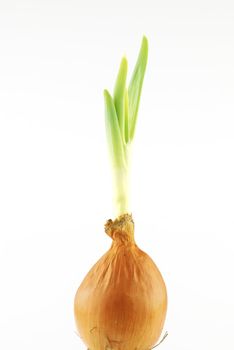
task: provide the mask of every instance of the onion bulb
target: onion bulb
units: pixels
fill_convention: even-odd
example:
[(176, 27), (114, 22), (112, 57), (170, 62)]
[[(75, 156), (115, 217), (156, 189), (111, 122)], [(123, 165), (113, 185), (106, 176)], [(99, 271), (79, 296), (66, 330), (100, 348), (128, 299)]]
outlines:
[(89, 350), (149, 350), (155, 345), (161, 334), (165, 319), (167, 306), (167, 295), (165, 283), (160, 272), (152, 259), (137, 246), (134, 239), (134, 226), (129, 201), (129, 175), (131, 148), (134, 136), (142, 87), (148, 56), (148, 41), (144, 36), (139, 55), (128, 88), (126, 87), (127, 67), (126, 57), (122, 58), (112, 98), (108, 91), (104, 89), (106, 133), (112, 168), (114, 196), (115, 220), (108, 220), (105, 226), (105, 230), (112, 240), (112, 244), (110, 248), (90, 270), (78, 289), (75, 297), (74, 308), (75, 322), (79, 334)]
[(106, 225), (106, 232), (113, 240), (111, 247), (91, 269), (81, 284), (75, 296), (75, 304), (74, 308), (76, 325), (80, 335), (88, 348), (92, 350), (102, 350), (106, 349), (119, 350), (144, 350), (151, 349), (158, 340), (162, 330), (166, 314), (167, 304), (167, 296), (165, 284), (161, 275), (157, 267), (153, 261), (148, 255), (138, 248), (134, 240), (134, 225), (131, 215), (126, 214), (113, 221), (109, 220)]

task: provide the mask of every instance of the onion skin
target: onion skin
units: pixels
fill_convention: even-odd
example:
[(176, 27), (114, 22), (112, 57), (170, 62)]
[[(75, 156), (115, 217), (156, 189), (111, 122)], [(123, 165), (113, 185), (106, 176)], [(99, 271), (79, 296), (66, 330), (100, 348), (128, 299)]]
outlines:
[(167, 296), (166, 287), (160, 272), (151, 258), (136, 246), (133, 235), (134, 227), (131, 215), (126, 214), (113, 221), (109, 220), (106, 225), (106, 232), (113, 240), (112, 246), (91, 269), (86, 276), (78, 289), (75, 297), (74, 312), (77, 329), (83, 341), (90, 350), (147, 350), (152, 348), (159, 339), (165, 320), (167, 305)]

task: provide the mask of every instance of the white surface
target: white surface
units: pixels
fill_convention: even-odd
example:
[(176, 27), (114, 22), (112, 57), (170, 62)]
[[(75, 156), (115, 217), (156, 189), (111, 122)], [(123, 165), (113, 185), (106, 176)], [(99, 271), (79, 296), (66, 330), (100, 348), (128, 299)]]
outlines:
[(234, 148), (234, 4), (232, 0), (165, 1), (64, 1), (0, 1), (0, 284), (0, 348), (5, 350), (78, 349), (85, 348), (74, 332), (73, 313), (73, 299), (76, 289), (91, 266), (109, 248), (110, 240), (104, 233), (103, 223), (112, 216), (111, 185), (104, 127), (103, 88), (112, 89), (121, 57), (127, 54), (131, 73), (138, 51), (142, 35), (147, 34), (149, 41), (149, 59), (143, 91), (133, 153), (132, 208), (136, 224), (136, 241), (156, 261), (167, 283), (169, 298), (169, 306), (165, 329), (170, 333), (160, 349), (171, 350), (219, 349), (233, 350), (234, 296), (233, 272), (234, 260), (234, 168), (233, 164)]

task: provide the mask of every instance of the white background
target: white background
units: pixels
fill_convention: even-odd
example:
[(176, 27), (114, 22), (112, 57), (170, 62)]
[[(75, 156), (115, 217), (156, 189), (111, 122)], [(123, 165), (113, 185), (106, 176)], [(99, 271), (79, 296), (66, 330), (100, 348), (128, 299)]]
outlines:
[(73, 317), (73, 300), (76, 289), (91, 266), (110, 246), (110, 240), (104, 233), (103, 226), (106, 219), (112, 217), (112, 192), (104, 123), (103, 88), (112, 90), (121, 57), (124, 53), (129, 59), (130, 74), (134, 66), (143, 33), (149, 38), (149, 59), (143, 91), (133, 152), (132, 189), (132, 209), (136, 226), (136, 238), (138, 245), (152, 257), (160, 268), (168, 287), (169, 305), (165, 328), (170, 334), (161, 346), (163, 350), (233, 349), (234, 301), (233, 267), (234, 263), (234, 101), (234, 4), (232, 0), (161, 1), (110, 1), (48, 0), (8, 1), (0, 0), (0, 346), (1, 350), (86, 349), (75, 333)]

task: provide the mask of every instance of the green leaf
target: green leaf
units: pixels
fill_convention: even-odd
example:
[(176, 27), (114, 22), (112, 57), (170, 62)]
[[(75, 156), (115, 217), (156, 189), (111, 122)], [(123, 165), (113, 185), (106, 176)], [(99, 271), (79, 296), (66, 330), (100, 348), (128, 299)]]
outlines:
[(129, 139), (129, 104), (128, 95), (128, 91), (126, 88), (125, 93), (124, 100), (125, 108), (124, 106), (125, 110), (124, 113), (125, 119), (124, 117), (125, 121), (125, 142), (128, 143)]
[(132, 140), (134, 136), (137, 118), (138, 112), (141, 93), (144, 76), (147, 63), (148, 53), (148, 42), (146, 37), (144, 36), (142, 40), (142, 42), (139, 54), (130, 82), (128, 90), (129, 100), (129, 112), (130, 134), (130, 140)]
[(123, 137), (124, 140), (125, 119), (124, 110), (125, 110), (124, 101), (125, 90), (127, 73), (128, 64), (127, 63), (127, 59), (123, 56), (120, 66), (118, 74), (116, 81), (113, 95), (113, 99), (116, 111), (119, 124), (122, 137)]
[(109, 148), (111, 159), (115, 167), (125, 167), (125, 155), (122, 136), (121, 135), (120, 128), (116, 112), (115, 106), (113, 100), (111, 96), (107, 90), (104, 90), (105, 110), (106, 131), (107, 135), (107, 140)]

